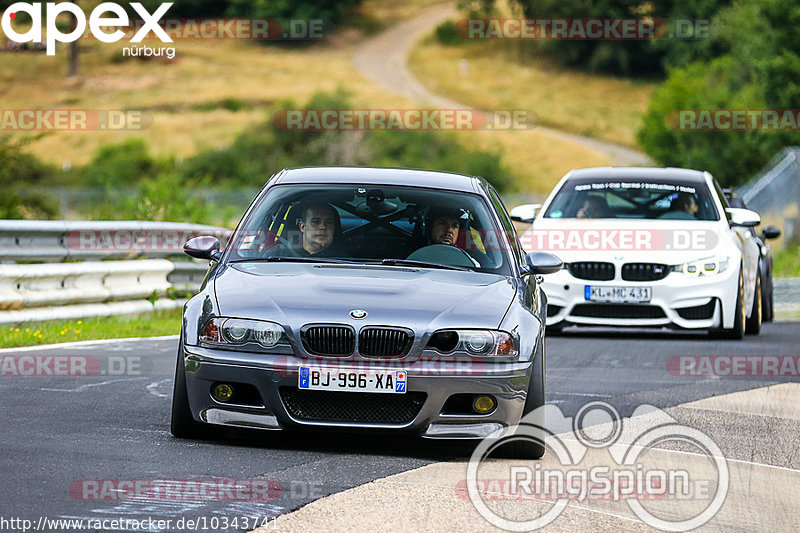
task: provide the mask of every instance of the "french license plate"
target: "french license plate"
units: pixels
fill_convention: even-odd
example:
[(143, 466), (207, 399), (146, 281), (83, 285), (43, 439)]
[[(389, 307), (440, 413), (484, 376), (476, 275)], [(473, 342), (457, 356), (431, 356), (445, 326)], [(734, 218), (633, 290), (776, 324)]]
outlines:
[(585, 285), (585, 300), (601, 302), (630, 303), (638, 303), (649, 302), (652, 297), (652, 287), (632, 287), (610, 286), (595, 286)]
[(330, 369), (320, 367), (300, 366), (298, 376), (298, 388), (308, 390), (349, 391), (402, 394), (406, 393), (407, 379), (407, 371), (403, 370), (382, 371), (378, 370)]

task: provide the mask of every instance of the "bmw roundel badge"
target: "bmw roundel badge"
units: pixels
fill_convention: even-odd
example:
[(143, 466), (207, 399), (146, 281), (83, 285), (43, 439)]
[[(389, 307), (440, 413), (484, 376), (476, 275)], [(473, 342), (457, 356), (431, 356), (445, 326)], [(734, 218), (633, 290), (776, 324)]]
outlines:
[(354, 319), (362, 319), (366, 317), (368, 313), (364, 310), (359, 309), (355, 309), (351, 311), (350, 311), (349, 315)]

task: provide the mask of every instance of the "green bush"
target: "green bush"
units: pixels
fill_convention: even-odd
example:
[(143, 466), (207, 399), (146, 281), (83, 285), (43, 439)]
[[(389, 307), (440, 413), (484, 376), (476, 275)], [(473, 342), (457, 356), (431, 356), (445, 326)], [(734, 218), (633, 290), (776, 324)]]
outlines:
[(454, 21), (449, 20), (439, 24), (435, 29), (435, 37), (438, 43), (447, 46), (457, 46), (465, 43), (465, 41), (458, 34), (456, 30)]
[(78, 178), (83, 185), (98, 187), (107, 187), (114, 188), (130, 186), (144, 179), (155, 176), (158, 169), (157, 163), (151, 156), (144, 140), (140, 139), (131, 139), (120, 144), (105, 146), (99, 149), (92, 161), (80, 170)]
[(670, 117), (680, 110), (740, 109), (745, 110), (776, 109), (796, 109), (800, 107), (800, 40), (795, 29), (800, 20), (800, 6), (792, 0), (757, 0), (752, 1), (738, 1), (721, 11), (715, 23), (717, 46), (726, 53), (709, 61), (699, 61), (684, 67), (671, 70), (665, 83), (654, 92), (638, 135), (638, 140), (647, 153), (662, 164), (707, 170), (716, 176), (724, 186), (741, 184), (767, 163), (783, 146), (800, 144), (800, 131), (682, 131), (668, 124)]
[[(440, 169), (483, 176), (492, 182), (498, 190), (505, 190), (510, 184), (510, 173), (502, 164), (501, 153), (467, 150), (458, 142), (457, 134), (423, 131), (284, 131), (272, 119), (240, 134), (230, 147), (219, 150), (206, 151), (186, 161), (180, 172), (185, 178), (197, 179), (208, 176), (214, 184), (226, 183), (260, 187), (273, 172), (286, 167), (325, 165), (387, 166)], [(349, 96), (345, 91), (339, 90), (332, 93), (316, 93), (305, 106), (298, 106), (292, 102), (282, 102), (275, 110), (274, 116), (291, 109), (350, 109)]]
[(88, 214), (92, 219), (117, 220), (136, 220), (210, 223), (219, 221), (214, 212), (198, 193), (208, 188), (208, 180), (186, 180), (174, 172), (170, 172), (142, 180), (134, 188), (116, 189), (109, 190), (105, 202), (95, 205)]
[(54, 168), (43, 163), (31, 155), (23, 152), (25, 141), (15, 141), (6, 136), (0, 136), (0, 182), (3, 186), (3, 192), (0, 196), (0, 219), (54, 219), (59, 217), (60, 213), (58, 198), (49, 193), (35, 190), (51, 184), (56, 172)]

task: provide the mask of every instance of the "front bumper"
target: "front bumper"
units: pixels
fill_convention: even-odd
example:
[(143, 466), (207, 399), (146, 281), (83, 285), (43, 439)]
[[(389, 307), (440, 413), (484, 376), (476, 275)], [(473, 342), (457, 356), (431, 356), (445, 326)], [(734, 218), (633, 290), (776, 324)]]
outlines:
[[(546, 276), (542, 286), (548, 298), (547, 326), (585, 325), (644, 327), (675, 327), (685, 329), (706, 329), (722, 327), (731, 328), (733, 323), (738, 281), (738, 268), (729, 268), (724, 272), (713, 276), (689, 277), (674, 271), (659, 281), (634, 282), (617, 279), (606, 281), (595, 281), (576, 278), (565, 269), (553, 275)], [(584, 290), (586, 285), (624, 287), (652, 287), (652, 297), (649, 303), (621, 303), (602, 308), (585, 299)], [(611, 316), (599, 316), (605, 313)]]
[[(332, 366), (338, 371), (348, 367), (378, 369), (374, 360), (338, 361), (327, 358), (306, 359), (293, 356), (278, 356), (256, 353), (228, 351), (185, 345), (183, 354), (190, 409), (195, 420), (212, 424), (272, 430), (311, 429), (328, 429), (402, 432), (429, 438), (483, 438), (506, 427), (519, 424), (531, 378), (533, 362), (478, 364), (418, 360), (405, 363), (393, 362), (386, 369), (407, 371), (407, 393), (425, 393), (424, 401), (412, 420), (401, 423), (368, 422), (335, 420), (305, 420), (290, 412), (281, 394), (281, 389), (297, 391), (299, 365)], [(453, 394), (484, 394), (493, 396), (498, 404), (489, 414), (448, 414), (441, 412), (445, 403)], [(213, 398), (210, 391), (213, 385), (219, 382), (242, 384), (254, 387), (258, 391), (259, 401), (246, 404), (222, 403)], [(367, 393), (331, 392), (331, 400), (336, 401), (342, 395)], [(402, 395), (374, 394), (381, 397)]]

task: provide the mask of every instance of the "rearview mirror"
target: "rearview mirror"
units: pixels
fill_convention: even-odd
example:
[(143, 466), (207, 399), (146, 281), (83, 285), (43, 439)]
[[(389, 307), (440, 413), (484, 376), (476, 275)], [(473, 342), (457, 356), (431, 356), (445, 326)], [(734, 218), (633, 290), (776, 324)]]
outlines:
[(727, 208), (726, 211), (730, 216), (729, 225), (732, 227), (738, 226), (745, 227), (752, 227), (757, 226), (761, 223), (760, 215), (753, 211), (747, 209), (737, 208)]
[(764, 228), (762, 234), (762, 238), (766, 240), (767, 239), (775, 239), (781, 236), (781, 230), (774, 226), (769, 225)]
[(552, 254), (544, 252), (532, 252), (526, 255), (526, 264), (528, 268), (528, 273), (533, 274), (550, 274), (559, 271), (563, 266), (563, 262), (556, 256)]
[(538, 210), (542, 207), (542, 204), (526, 204), (515, 207), (509, 213), (511, 220), (523, 223), (532, 223)]
[(184, 244), (183, 249), (184, 253), (194, 258), (217, 261), (221, 258), (222, 254), (220, 250), (220, 242), (216, 237), (210, 236), (199, 236), (189, 240)]

